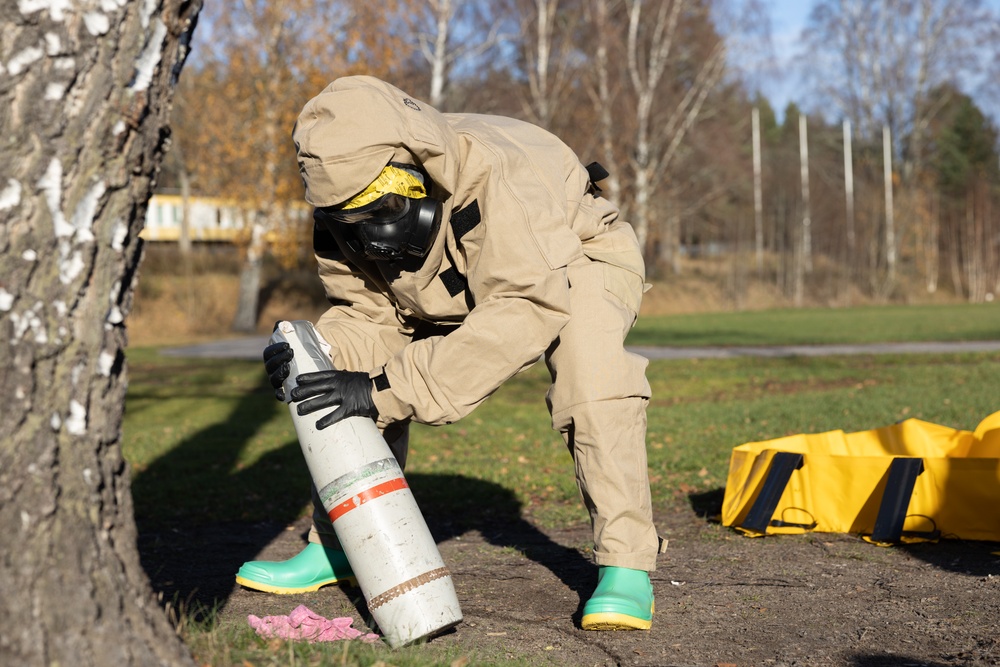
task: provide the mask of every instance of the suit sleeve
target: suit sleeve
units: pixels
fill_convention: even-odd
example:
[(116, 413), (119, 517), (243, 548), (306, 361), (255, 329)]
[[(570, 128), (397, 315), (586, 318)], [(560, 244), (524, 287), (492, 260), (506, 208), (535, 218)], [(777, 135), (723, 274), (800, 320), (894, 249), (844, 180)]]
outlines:
[(429, 424), (447, 424), (466, 416), (514, 374), (538, 360), (569, 320), (569, 288), (565, 265), (582, 254), (579, 239), (565, 223), (564, 204), (539, 184), (535, 193), (521, 189), (515, 197), (514, 190), (502, 182), (492, 194), (480, 198), (481, 222), (461, 240), (460, 249), (466, 264), (466, 277), (474, 306), (462, 324), (449, 334), (413, 342), (385, 363), (384, 371), (388, 386), (372, 393), (382, 421), (410, 419)]
[(388, 296), (388, 290), (379, 280), (345, 257), (334, 245), (316, 251), (320, 277), (327, 298), (332, 305), (316, 323), (317, 330), (332, 347), (331, 358), (335, 368), (353, 371), (367, 371), (382, 366), (409, 343), (413, 332), (413, 324), (401, 316)]

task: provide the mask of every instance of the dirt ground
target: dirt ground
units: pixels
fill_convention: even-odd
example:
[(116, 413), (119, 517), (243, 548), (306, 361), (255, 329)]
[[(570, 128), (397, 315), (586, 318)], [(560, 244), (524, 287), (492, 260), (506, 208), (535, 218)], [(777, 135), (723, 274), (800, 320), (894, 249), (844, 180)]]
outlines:
[[(426, 517), (457, 588), (465, 620), (457, 629), (431, 641), (425, 648), (430, 652), (449, 647), (476, 657), (471, 664), (514, 658), (533, 665), (766, 666), (939, 667), (957, 665), (1000, 665), (1000, 544), (952, 541), (895, 548), (878, 548), (854, 536), (818, 534), (747, 539), (709, 519), (720, 511), (722, 490), (691, 500), (685, 498), (654, 518), (669, 547), (652, 576), (656, 597), (656, 611), (651, 632), (585, 632), (579, 628), (581, 609), (596, 583), (596, 568), (589, 559), (590, 530), (588, 526), (545, 532), (520, 518), (512, 506), (498, 513), (454, 518)], [(301, 603), (327, 617), (352, 615), (355, 628), (366, 629), (363, 599), (357, 588), (331, 586), (309, 594), (280, 597), (236, 587), (234, 573), (245, 560), (289, 558), (301, 550), (308, 525), (303, 519), (292, 525), (235, 523), (157, 528), (140, 526), (140, 552), (145, 569), (163, 599), (220, 608), (221, 619), (245, 624), (247, 615), (285, 615)], [(217, 331), (197, 327), (231, 321), (235, 280), (218, 287), (219, 298), (186, 302), (180, 296), (205, 293), (205, 277), (200, 276), (197, 291), (147, 284), (129, 328), (137, 345), (219, 336)], [(682, 312), (727, 303), (719, 292), (693, 286), (660, 291), (668, 301), (657, 304), (655, 291), (647, 295), (649, 312)], [(266, 308), (261, 327), (286, 315)], [(766, 295), (749, 300), (757, 307), (773, 305)], [(677, 294), (689, 296), (690, 303), (675, 302)]]
[[(428, 522), (453, 577), (465, 619), (457, 629), (432, 640), (424, 650), (454, 648), (484, 662), (513, 658), (540, 665), (748, 666), (822, 665), (889, 666), (1000, 665), (1000, 544), (954, 541), (889, 548), (876, 547), (850, 535), (816, 534), (749, 539), (709, 519), (721, 504), (721, 490), (682, 503), (656, 518), (661, 534), (669, 538), (669, 548), (653, 575), (657, 612), (650, 632), (589, 632), (579, 629), (581, 607), (595, 586), (596, 569), (588, 555), (589, 528), (543, 532), (521, 518), (461, 519), (456, 523)], [(301, 519), (293, 525), (235, 524), (149, 530), (140, 528), (140, 552), (155, 588), (167, 598), (221, 604), (221, 617), (243, 623), (248, 615), (287, 614), (300, 603), (327, 617), (353, 615), (355, 628), (366, 630), (364, 602), (357, 588), (329, 586), (311, 594), (276, 596), (236, 587), (233, 576), (244, 559), (288, 559), (300, 550), (309, 523)]]

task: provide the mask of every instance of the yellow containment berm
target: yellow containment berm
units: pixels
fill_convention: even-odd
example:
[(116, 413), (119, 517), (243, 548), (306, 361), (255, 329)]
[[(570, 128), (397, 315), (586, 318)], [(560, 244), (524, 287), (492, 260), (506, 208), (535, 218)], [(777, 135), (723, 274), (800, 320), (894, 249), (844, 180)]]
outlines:
[(849, 433), (841, 431), (799, 435), (739, 445), (732, 452), (722, 511), (722, 523), (750, 536), (810, 532), (855, 533), (878, 545), (947, 539), (1000, 541), (1000, 411), (983, 420), (974, 431), (959, 430), (915, 419), (868, 431)]

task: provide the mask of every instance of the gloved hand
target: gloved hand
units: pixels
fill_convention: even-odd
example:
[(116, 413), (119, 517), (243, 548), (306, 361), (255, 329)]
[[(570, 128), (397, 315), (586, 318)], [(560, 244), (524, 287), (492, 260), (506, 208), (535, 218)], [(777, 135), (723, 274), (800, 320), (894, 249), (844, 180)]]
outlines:
[(278, 400), (284, 402), (285, 396), (283, 384), (289, 375), (289, 363), (293, 357), (293, 351), (286, 341), (269, 345), (263, 350), (263, 358), (270, 383), (275, 390), (275, 395)]
[(323, 429), (343, 419), (354, 416), (365, 416), (374, 419), (378, 417), (378, 412), (371, 397), (372, 383), (368, 373), (336, 370), (330, 370), (298, 375), (296, 379), (298, 386), (291, 391), (292, 401), (305, 401), (297, 406), (297, 414), (306, 415), (321, 409), (340, 405), (337, 409), (318, 420), (316, 425), (318, 429)]

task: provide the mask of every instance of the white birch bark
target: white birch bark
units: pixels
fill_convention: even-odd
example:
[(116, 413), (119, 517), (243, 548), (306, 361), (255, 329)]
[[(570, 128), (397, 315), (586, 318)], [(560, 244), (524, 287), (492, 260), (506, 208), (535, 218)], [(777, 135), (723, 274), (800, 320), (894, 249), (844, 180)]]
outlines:
[[(164, 151), (174, 90), (201, 3), (165, 1), (89, 3), (86, 18), (77, 3), (6, 3), (0, 21), (4, 44), (19, 44), (20, 56), (5, 61), (0, 89), (0, 246), (3, 268), (0, 289), (0, 390), (0, 528), (4, 537), (0, 541), (0, 665), (193, 665), (193, 660), (158, 605), (139, 558), (129, 471), (121, 452), (121, 428), (127, 379), (125, 320), (130, 310), (142, 247), (138, 237)], [(38, 104), (43, 90), (48, 103)]]

